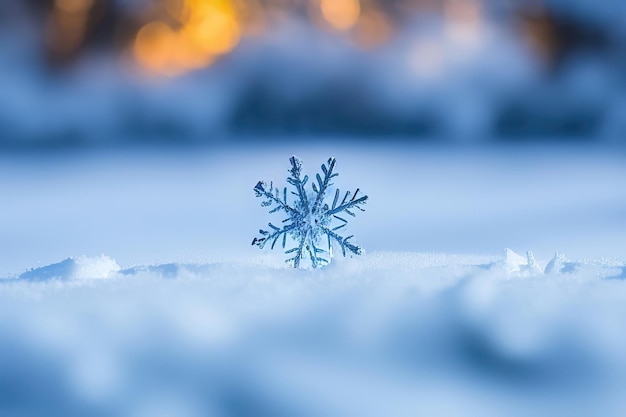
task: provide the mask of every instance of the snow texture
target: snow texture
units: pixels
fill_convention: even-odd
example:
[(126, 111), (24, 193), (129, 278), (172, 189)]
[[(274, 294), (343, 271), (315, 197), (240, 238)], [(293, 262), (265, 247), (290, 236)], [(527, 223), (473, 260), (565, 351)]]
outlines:
[(72, 259), (28, 271), (11, 279), (0, 280), (0, 357), (1, 415), (43, 416), (199, 417), (290, 416), (481, 416), (620, 416), (626, 404), (622, 391), (626, 378), (626, 340), (623, 325), (626, 314), (625, 262), (621, 261), (567, 261), (572, 267), (545, 268), (546, 262), (506, 250), (503, 256), (490, 256), (397, 252), (371, 252), (359, 258), (345, 259), (320, 270), (292, 270), (277, 255), (216, 263), (176, 263), (118, 268), (116, 262), (106, 257)]
[[(270, 230), (260, 230), (261, 237), (253, 239), (252, 244), (262, 249), (269, 241), (273, 250), (278, 240), (282, 238), (282, 249), (286, 246), (288, 235), (298, 244), (284, 253), (294, 255), (286, 261), (298, 269), (307, 254), (313, 268), (327, 265), (333, 256), (331, 239), (340, 246), (343, 256), (348, 252), (360, 256), (364, 249), (350, 242), (353, 235), (343, 237), (337, 231), (348, 225), (348, 220), (338, 215), (345, 213), (355, 218), (355, 209), (363, 211), (362, 205), (366, 204), (368, 196), (359, 196), (359, 188), (353, 194), (348, 190), (340, 201), (340, 189), (335, 190), (333, 202), (330, 207), (324, 200), (333, 184), (331, 180), (340, 174), (333, 172), (336, 162), (335, 158), (329, 158), (326, 164), (321, 165), (323, 177), (316, 173), (317, 186), (313, 181), (311, 185), (313, 193), (309, 194), (305, 189), (309, 176), (302, 177), (302, 161), (293, 155), (290, 159), (291, 167), (287, 182), (296, 189), (290, 193), (297, 197), (293, 203), (288, 203), (287, 187), (283, 188), (282, 192), (271, 183), (268, 185), (260, 180), (254, 188), (257, 197), (264, 198), (263, 207), (274, 206), (269, 213), (282, 211), (289, 217), (282, 221), (283, 227), (278, 227), (269, 222)], [(327, 237), (327, 248), (323, 249), (320, 242)], [(333, 221), (338, 221), (339, 225), (333, 227)]]

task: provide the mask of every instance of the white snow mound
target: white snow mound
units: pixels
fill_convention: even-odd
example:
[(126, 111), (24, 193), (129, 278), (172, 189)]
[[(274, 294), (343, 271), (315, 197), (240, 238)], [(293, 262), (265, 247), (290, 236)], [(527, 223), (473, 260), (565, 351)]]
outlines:
[(82, 256), (75, 258), (68, 258), (58, 263), (32, 269), (21, 274), (17, 277), (22, 280), (35, 281), (60, 280), (78, 280), (105, 279), (113, 277), (120, 269), (115, 260), (109, 257), (104, 255), (97, 257), (90, 257)]

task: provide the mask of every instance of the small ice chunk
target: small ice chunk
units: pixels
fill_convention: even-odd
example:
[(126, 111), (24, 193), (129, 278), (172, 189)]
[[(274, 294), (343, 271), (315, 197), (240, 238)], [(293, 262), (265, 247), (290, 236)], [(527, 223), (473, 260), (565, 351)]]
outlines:
[(508, 248), (505, 248), (505, 252), (504, 265), (505, 269), (511, 272), (515, 272), (520, 271), (522, 266), (527, 265), (527, 259)]
[(536, 261), (532, 252), (527, 250), (526, 257), (518, 254), (512, 250), (506, 247), (505, 251), (504, 268), (509, 272), (541, 273), (541, 270)]
[(532, 251), (527, 251), (527, 262), (526, 267), (522, 266), (522, 269), (527, 271), (531, 273), (541, 273), (541, 269), (535, 259)]
[(546, 274), (557, 274), (561, 272), (565, 265), (566, 260), (564, 255), (556, 252), (554, 256), (551, 260), (546, 266), (544, 272)]

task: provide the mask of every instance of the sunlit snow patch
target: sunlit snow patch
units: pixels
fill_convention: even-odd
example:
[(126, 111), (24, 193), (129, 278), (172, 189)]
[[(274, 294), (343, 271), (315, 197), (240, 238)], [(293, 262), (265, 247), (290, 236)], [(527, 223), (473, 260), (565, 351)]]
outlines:
[(74, 280), (105, 279), (110, 278), (121, 269), (113, 258), (102, 255), (98, 257), (89, 257), (83, 256), (75, 258), (68, 258), (58, 263), (49, 265), (42, 267), (29, 270), (19, 275), (18, 279), (30, 281), (65, 280)]

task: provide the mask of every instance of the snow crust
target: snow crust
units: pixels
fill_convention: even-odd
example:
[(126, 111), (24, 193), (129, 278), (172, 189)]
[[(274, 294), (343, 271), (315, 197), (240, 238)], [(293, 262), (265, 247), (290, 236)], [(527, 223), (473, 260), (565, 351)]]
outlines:
[(626, 381), (626, 263), (622, 260), (568, 260), (562, 255), (536, 261), (531, 252), (524, 257), (507, 248), (502, 255), (459, 255), (438, 253), (372, 252), (359, 258), (340, 259), (321, 270), (291, 270), (277, 254), (222, 262), (154, 264), (121, 268), (107, 256), (71, 258), (0, 281), (0, 384), (6, 394), (0, 404), (4, 415), (125, 416), (366, 416), (561, 416), (619, 416), (626, 404), (621, 388)]

